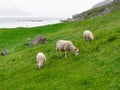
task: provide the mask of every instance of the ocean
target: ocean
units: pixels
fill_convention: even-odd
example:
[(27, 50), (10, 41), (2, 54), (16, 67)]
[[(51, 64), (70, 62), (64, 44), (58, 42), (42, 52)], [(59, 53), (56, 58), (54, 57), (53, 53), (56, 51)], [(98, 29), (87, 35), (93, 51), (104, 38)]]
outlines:
[(0, 17), (0, 28), (10, 28), (23, 27), (27, 28), (41, 26), (52, 24), (60, 23), (60, 19), (58, 18), (46, 18), (32, 17)]

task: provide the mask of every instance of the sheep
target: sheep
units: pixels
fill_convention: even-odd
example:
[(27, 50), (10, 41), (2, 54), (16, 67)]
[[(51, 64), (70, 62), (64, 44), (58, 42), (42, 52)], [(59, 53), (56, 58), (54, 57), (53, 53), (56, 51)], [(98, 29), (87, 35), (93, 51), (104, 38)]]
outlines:
[(94, 38), (94, 37), (91, 31), (87, 30), (85, 31), (84, 31), (83, 35), (86, 42), (89, 40), (93, 40)]
[(38, 64), (37, 64), (39, 69), (41, 69), (43, 66), (46, 60), (46, 59), (45, 55), (41, 52), (39, 52), (36, 57), (36, 60)]
[(57, 41), (56, 46), (56, 51), (58, 51), (60, 56), (61, 56), (61, 53), (59, 52), (63, 52), (61, 51), (65, 52), (65, 58), (67, 58), (67, 53), (70, 51), (74, 52), (75, 55), (78, 55), (79, 53), (78, 49), (73, 45), (71, 41), (62, 40), (58, 40), (60, 41)]

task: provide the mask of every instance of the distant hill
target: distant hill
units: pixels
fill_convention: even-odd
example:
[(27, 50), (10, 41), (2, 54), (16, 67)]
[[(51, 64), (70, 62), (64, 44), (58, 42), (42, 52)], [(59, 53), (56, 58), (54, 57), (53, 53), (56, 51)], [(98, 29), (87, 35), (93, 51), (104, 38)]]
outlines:
[(103, 6), (112, 2), (114, 0), (106, 0), (104, 1), (103, 1), (94, 5), (92, 8), (94, 8), (98, 7)]
[[(81, 12), (83, 13), (73, 15), (72, 20), (70, 21), (79, 20), (83, 20), (91, 18), (94, 18), (108, 14), (112, 12), (120, 9), (120, 0), (115, 0), (110, 3), (106, 5), (95, 8), (93, 8), (84, 12)], [(105, 0), (107, 1), (109, 0)]]

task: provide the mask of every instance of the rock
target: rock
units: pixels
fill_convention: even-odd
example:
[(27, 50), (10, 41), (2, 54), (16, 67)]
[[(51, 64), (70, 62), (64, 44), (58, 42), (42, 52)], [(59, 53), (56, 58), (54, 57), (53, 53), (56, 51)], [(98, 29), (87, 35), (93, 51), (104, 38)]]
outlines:
[(102, 1), (92, 6), (94, 7), (91, 8), (94, 8), (106, 5), (112, 2), (112, 0), (105, 0), (103, 1)]
[(30, 44), (31, 45), (40, 44), (44, 44), (46, 40), (46, 38), (45, 37), (41, 35), (37, 35), (34, 39)]
[(72, 18), (68, 18), (64, 20), (60, 20), (60, 22), (69, 22), (73, 21)]
[(114, 3), (120, 3), (120, 0), (113, 0)]
[(2, 54), (4, 56), (9, 54), (9, 51), (7, 50), (5, 50), (1, 52), (1, 56)]

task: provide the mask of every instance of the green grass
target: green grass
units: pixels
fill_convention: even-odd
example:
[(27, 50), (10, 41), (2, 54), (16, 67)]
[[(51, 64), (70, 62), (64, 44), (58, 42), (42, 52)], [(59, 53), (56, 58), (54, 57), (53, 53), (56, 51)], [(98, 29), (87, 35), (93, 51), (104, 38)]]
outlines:
[[(0, 90), (120, 90), (120, 11), (116, 11), (108, 15), (93, 19), (82, 21), (78, 21), (58, 24), (39, 27), (29, 28), (2, 29), (0, 31), (0, 51), (8, 49), (10, 51), (10, 55), (4, 56), (0, 56)], [(63, 57), (59, 58), (56, 53), (55, 49), (55, 45), (58, 40), (62, 39), (70, 40), (75, 44), (73, 45), (77, 46), (80, 52), (79, 56), (75, 56), (72, 52), (71, 54), (68, 58), (64, 58), (64, 54), (63, 52)], [(26, 39), (29, 38), (34, 38), (34, 37), (39, 34), (44, 35), (47, 39), (46, 43), (43, 45), (35, 45), (30, 47), (26, 47), (24, 44), (26, 43)], [(38, 52), (42, 52), (46, 55), (47, 59), (45, 65), (41, 70), (37, 69), (37, 64), (35, 58), (35, 57)], [(92, 31), (94, 35), (95, 38), (93, 42), (88, 42), (87, 44), (84, 42), (83, 33), (85, 29), (88, 29)]]

